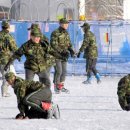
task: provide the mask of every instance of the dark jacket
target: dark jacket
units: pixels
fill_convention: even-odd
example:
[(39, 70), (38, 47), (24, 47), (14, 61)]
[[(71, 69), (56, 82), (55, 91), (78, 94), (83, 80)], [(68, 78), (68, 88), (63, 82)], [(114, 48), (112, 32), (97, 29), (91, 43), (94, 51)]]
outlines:
[(96, 39), (94, 35), (91, 31), (87, 30), (89, 31), (85, 32), (84, 37), (83, 43), (80, 49), (79, 48), (79, 52), (83, 52), (84, 50), (84, 58), (88, 59), (89, 58), (93, 58), (91, 59), (96, 58), (98, 57), (98, 53), (97, 48)]
[(45, 88), (45, 87), (46, 86), (41, 83), (37, 81), (33, 81), (25, 80), (19, 77), (16, 77), (14, 84), (12, 86), (14, 90), (15, 95), (16, 93), (17, 98), (18, 108), (21, 114), (22, 112), (24, 115), (25, 111), (25, 105), (23, 103), (25, 97), (33, 92), (37, 91), (37, 90)]
[(68, 60), (69, 56), (69, 53), (72, 53), (70, 52), (74, 53), (71, 42), (70, 37), (67, 31), (61, 27), (59, 27), (59, 28), (52, 32), (51, 37), (50, 44), (53, 49), (62, 55), (62, 57), (66, 58), (63, 60)]

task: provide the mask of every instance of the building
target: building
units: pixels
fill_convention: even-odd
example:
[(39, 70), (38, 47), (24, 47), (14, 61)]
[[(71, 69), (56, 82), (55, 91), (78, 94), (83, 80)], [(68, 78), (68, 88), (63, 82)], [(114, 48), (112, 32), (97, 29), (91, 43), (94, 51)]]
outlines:
[(126, 0), (0, 0), (0, 19), (6, 18), (11, 19), (19, 20), (32, 21), (56, 21), (60, 18), (62, 17), (66, 17), (71, 20), (79, 20), (80, 16), (83, 16), (83, 20), (104, 20), (119, 19), (123, 19), (123, 2), (126, 1)]

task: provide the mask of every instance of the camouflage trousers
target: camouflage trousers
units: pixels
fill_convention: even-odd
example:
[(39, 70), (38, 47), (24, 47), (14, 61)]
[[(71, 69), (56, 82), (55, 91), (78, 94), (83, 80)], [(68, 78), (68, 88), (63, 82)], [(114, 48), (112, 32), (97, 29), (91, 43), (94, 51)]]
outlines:
[(91, 77), (92, 73), (96, 76), (97, 72), (96, 67), (97, 59), (96, 58), (94, 59), (88, 59), (90, 58), (86, 59), (86, 68), (87, 76)]

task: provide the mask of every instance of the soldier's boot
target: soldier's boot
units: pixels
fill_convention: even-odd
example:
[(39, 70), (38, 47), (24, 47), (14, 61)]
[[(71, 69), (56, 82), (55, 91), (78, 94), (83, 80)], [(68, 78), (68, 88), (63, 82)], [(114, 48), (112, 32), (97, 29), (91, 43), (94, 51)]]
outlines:
[(100, 76), (98, 72), (95, 76), (97, 80), (97, 84), (100, 84), (101, 82)]
[(91, 84), (92, 76), (87, 76), (87, 80), (83, 81), (83, 84)]
[(56, 94), (59, 94), (60, 92), (60, 90), (58, 86), (60, 85), (57, 84), (56, 86), (54, 83), (54, 90)]
[(62, 81), (60, 84), (61, 88), (61, 92), (69, 93), (69, 90), (64, 87), (64, 83)]

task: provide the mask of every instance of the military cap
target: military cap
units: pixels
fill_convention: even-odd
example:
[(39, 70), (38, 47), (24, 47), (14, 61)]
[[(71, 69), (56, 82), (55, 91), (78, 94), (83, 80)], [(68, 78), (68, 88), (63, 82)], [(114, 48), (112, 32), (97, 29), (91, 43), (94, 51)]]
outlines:
[(31, 34), (32, 36), (41, 37), (41, 35), (42, 35), (40, 30), (37, 28), (31, 30)]
[(5, 74), (5, 78), (7, 81), (13, 79), (13, 77), (16, 75), (12, 72), (9, 72)]
[(1, 23), (2, 27), (7, 27), (7, 29), (10, 25), (8, 21), (6, 20), (2, 21), (2, 25)]
[(33, 23), (29, 29), (28, 27), (28, 30), (37, 29), (39, 28), (39, 24)]
[(91, 26), (87, 23), (85, 23), (80, 27), (87, 27), (87, 28)]
[(70, 23), (69, 22), (66, 18), (62, 18), (59, 20), (59, 23), (64, 24)]

